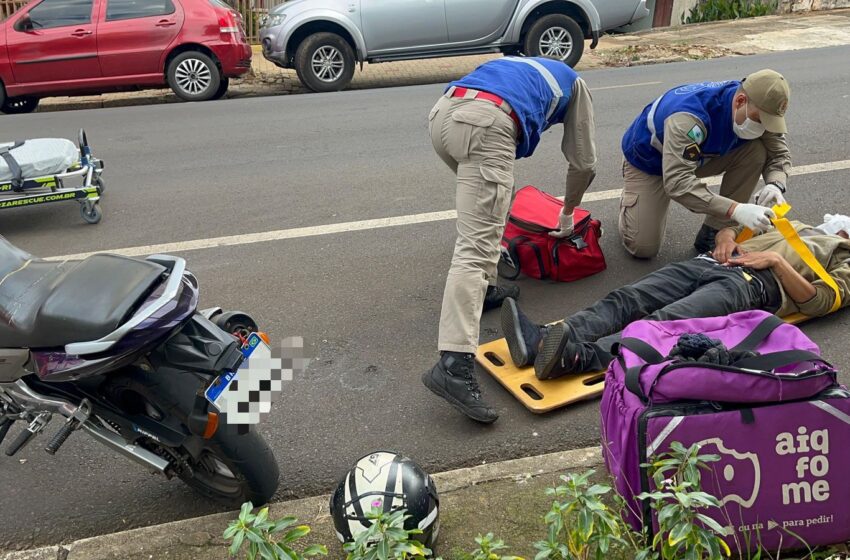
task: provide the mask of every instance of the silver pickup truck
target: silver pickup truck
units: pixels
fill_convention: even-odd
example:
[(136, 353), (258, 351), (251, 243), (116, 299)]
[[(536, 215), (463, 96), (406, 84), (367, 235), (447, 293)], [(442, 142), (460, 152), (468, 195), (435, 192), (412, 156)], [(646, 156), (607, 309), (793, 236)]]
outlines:
[(303, 83), (312, 90), (322, 92), (342, 90), (351, 82), (356, 64), (487, 53), (555, 57), (573, 67), (582, 56), (585, 39), (591, 39), (591, 49), (596, 46), (600, 33), (625, 25), (649, 15), (645, 0), (286, 0), (262, 20), (260, 34), (264, 57), (282, 68), (294, 68)]

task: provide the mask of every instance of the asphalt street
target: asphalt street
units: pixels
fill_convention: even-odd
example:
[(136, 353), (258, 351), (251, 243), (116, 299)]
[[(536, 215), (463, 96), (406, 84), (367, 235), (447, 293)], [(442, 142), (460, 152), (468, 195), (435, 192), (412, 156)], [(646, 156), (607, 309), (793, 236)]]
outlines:
[[(0, 117), (0, 137), (7, 140), (47, 136), (74, 137), (83, 126), (97, 155), (106, 161), (103, 223), (84, 225), (73, 202), (0, 212), (0, 234), (34, 254), (46, 257), (453, 210), (453, 177), (434, 153), (427, 134), (427, 116), (443, 85), (417, 87)], [(402, 451), (433, 471), (598, 444), (598, 400), (542, 416), (530, 414), (495, 382), (480, 372), (485, 394), (502, 418), (489, 428), (474, 424), (425, 390), (418, 378), (438, 358), (435, 347), (441, 296), (455, 238), (452, 221), (440, 221), (179, 252), (201, 281), (202, 303), (252, 312), (273, 339), (302, 335), (312, 361), (306, 373), (288, 384), (261, 430), (280, 460), (282, 476), (278, 499), (328, 492), (352, 461), (378, 448)], [(25, 548), (220, 511), (175, 481), (156, 478), (77, 433), (55, 458), (45, 454), (41, 440), (11, 459), (0, 454), (0, 550)], [(768, 55), (585, 72), (594, 97), (600, 164), (591, 192), (621, 188), (619, 141), (625, 128), (645, 105), (671, 86), (694, 81), (736, 79), (765, 66), (781, 72), (790, 80), (789, 139), (796, 167), (850, 159), (850, 75), (846, 72), (850, 46)], [(586, 206), (605, 226), (603, 245), (609, 268), (599, 275), (568, 285), (522, 279), (521, 303), (534, 319), (550, 322), (587, 305), (605, 293), (668, 262), (688, 258), (700, 218), (674, 207), (662, 255), (652, 261), (634, 262), (620, 247), (616, 231), (617, 199), (588, 202)], [(791, 177), (788, 196), (795, 218), (819, 224), (825, 212), (848, 212), (850, 169), (838, 169)], [(532, 184), (563, 196), (565, 170), (559, 127), (546, 134), (535, 157), (517, 163), (516, 185)], [(842, 372), (850, 372), (847, 344), (850, 313), (840, 313), (803, 327)], [(482, 341), (500, 337), (497, 312), (482, 318)]]

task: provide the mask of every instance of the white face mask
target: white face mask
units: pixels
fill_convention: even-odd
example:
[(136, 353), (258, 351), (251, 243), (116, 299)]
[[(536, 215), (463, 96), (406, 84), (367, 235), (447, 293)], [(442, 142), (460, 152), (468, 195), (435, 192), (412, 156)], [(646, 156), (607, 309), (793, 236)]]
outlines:
[[(744, 140), (752, 140), (760, 137), (764, 134), (765, 130), (764, 126), (762, 124), (752, 120), (747, 116), (745, 116), (744, 124), (739, 124), (733, 120), (734, 132), (740, 138)], [(745, 107), (745, 115), (748, 115), (748, 101)]]

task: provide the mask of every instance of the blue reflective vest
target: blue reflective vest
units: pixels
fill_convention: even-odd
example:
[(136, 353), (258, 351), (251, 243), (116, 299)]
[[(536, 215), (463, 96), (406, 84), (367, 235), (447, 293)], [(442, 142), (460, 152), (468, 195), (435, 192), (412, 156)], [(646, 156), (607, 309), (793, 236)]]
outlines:
[(698, 133), (694, 133), (702, 155), (715, 157), (724, 155), (747, 142), (736, 135), (733, 128), (732, 109), (734, 95), (742, 82), (736, 81), (708, 82), (680, 86), (667, 92), (646, 107), (625, 133), (621, 145), (626, 160), (633, 166), (650, 175), (662, 176), (662, 155), (664, 139), (664, 123), (667, 118), (675, 113), (687, 113), (697, 118), (705, 127), (705, 137), (700, 139)]
[(561, 62), (545, 58), (521, 57), (502, 57), (485, 63), (466, 76), (449, 84), (446, 91), (453, 86), (468, 88), (487, 92), (498, 96), (508, 102), (516, 114), (522, 126), (522, 139), (517, 147), (516, 158), (520, 159), (532, 155), (540, 140), (542, 133), (554, 124), (562, 123), (566, 114), (573, 85), (578, 76), (569, 66)]

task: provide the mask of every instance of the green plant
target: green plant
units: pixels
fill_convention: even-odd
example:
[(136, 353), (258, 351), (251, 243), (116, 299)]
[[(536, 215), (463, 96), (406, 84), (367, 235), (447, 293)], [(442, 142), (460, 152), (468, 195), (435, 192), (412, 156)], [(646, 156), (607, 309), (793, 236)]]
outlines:
[(655, 458), (647, 465), (657, 491), (638, 495), (639, 500), (651, 500), (651, 507), (655, 511), (659, 528), (652, 540), (651, 547), (640, 552), (635, 560), (648, 560), (659, 557), (665, 560), (694, 560), (708, 558), (712, 560), (731, 556), (731, 550), (722, 538), (726, 533), (718, 522), (700, 511), (721, 507), (717, 498), (701, 490), (701, 470), (708, 469), (708, 463), (720, 460), (718, 455), (701, 455), (698, 444), (687, 448), (678, 442), (672, 442), (670, 452)]
[(409, 518), (405, 510), (400, 510), (390, 513), (384, 513), (381, 508), (381, 504), (379, 500), (372, 503), (372, 511), (366, 514), (367, 519), (371, 521), (370, 527), (356, 536), (354, 542), (346, 543), (343, 548), (347, 555), (347, 560), (423, 560), (431, 556), (431, 551), (414, 538), (423, 532), (418, 529), (408, 530), (404, 528), (405, 520)]
[(503, 556), (498, 552), (507, 549), (502, 540), (496, 539), (492, 532), (484, 536), (479, 536), (474, 540), (478, 546), (477, 550), (470, 553), (463, 553), (458, 556), (458, 560), (524, 560), (523, 558), (514, 556)]
[(590, 479), (594, 474), (595, 470), (590, 470), (581, 475), (568, 474), (559, 478), (566, 484), (547, 489), (547, 495), (556, 497), (545, 519), (548, 529), (548, 535), (546, 540), (535, 543), (535, 548), (539, 551), (534, 560), (584, 560), (592, 558), (605, 559), (614, 545), (627, 545), (633, 534), (625, 525), (620, 514), (622, 503), (615, 497), (615, 506), (614, 510), (604, 503), (603, 498), (611, 492), (611, 487), (603, 484), (590, 484)]
[(683, 23), (689, 24), (734, 19), (763, 16), (776, 13), (778, 5), (776, 0), (699, 0), (697, 4), (691, 9), (688, 16), (683, 16)]
[[(247, 541), (247, 560), (254, 560), (258, 558), (264, 560), (301, 560), (319, 555), (327, 555), (327, 548), (322, 545), (313, 545), (308, 547), (300, 553), (292, 549), (291, 545), (308, 534), (311, 529), (305, 525), (292, 527), (298, 521), (293, 517), (285, 517), (276, 521), (268, 521), (269, 510), (266, 506), (256, 514), (252, 513), (253, 503), (247, 502), (242, 506), (238, 519), (232, 522), (223, 533), (223, 539), (230, 541), (229, 556), (236, 556)], [(274, 537), (283, 531), (287, 532), (279, 539)]]

